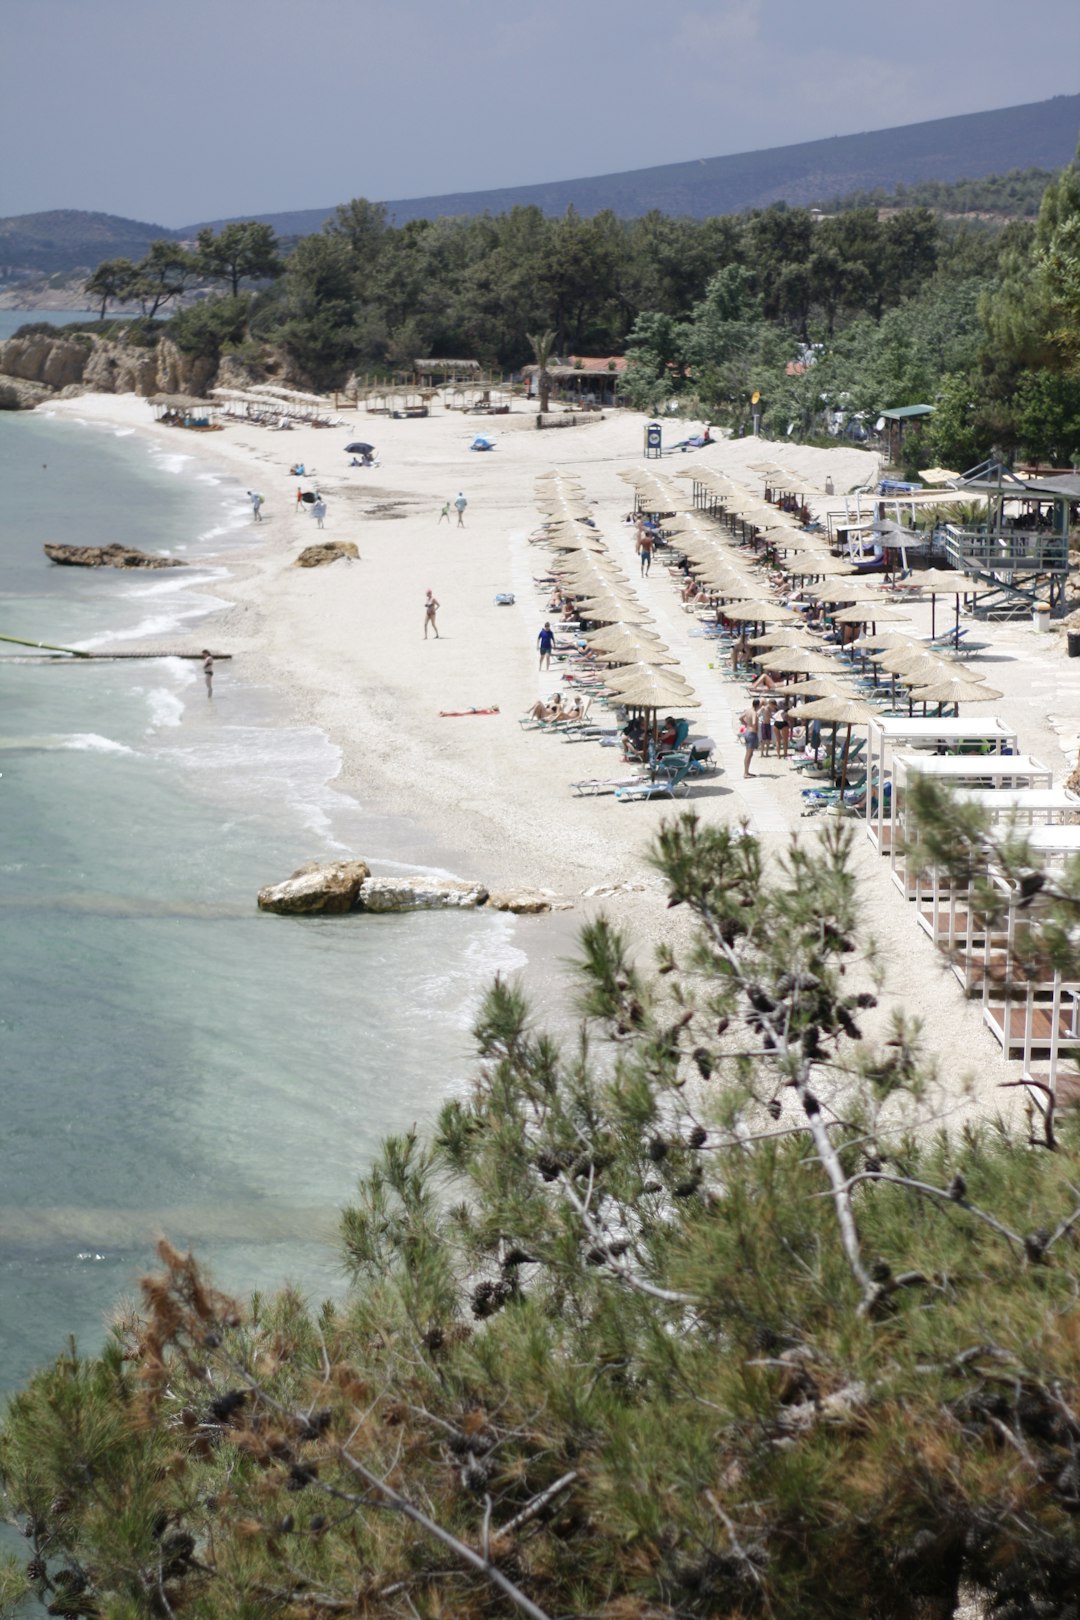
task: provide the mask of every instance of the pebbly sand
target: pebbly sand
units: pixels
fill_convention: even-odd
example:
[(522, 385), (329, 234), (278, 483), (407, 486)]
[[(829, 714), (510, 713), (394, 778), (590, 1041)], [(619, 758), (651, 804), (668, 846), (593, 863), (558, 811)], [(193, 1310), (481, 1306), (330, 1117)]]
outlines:
[[(622, 521), (633, 500), (618, 471), (642, 466), (642, 417), (625, 410), (558, 432), (535, 432), (535, 410), (522, 404), (490, 428), (498, 447), (491, 453), (469, 452), (472, 437), (489, 424), (451, 412), (403, 422), (349, 411), (341, 431), (298, 427), (286, 434), (240, 423), (206, 436), (154, 425), (148, 402), (135, 396), (93, 395), (49, 403), (47, 412), (129, 427), (223, 468), (266, 497), (259, 549), (214, 590), (231, 602), (205, 634), (285, 697), (294, 719), (321, 726), (342, 750), (340, 786), (389, 819), (405, 817), (425, 847), (371, 852), (441, 866), (496, 887), (541, 886), (574, 903), (569, 913), (519, 919), (516, 933), (542, 1006), (558, 991), (559, 969), (582, 919), (602, 904), (645, 948), (681, 927), (644, 855), (651, 833), (672, 810), (671, 801), (619, 803), (609, 796), (579, 799), (569, 785), (578, 778), (620, 774), (616, 751), (520, 729), (519, 716), (558, 686), (558, 672), (539, 674), (535, 645), (546, 602), (533, 583), (551, 554), (526, 540), (538, 525), (534, 477), (557, 466), (580, 478), (602, 534), (700, 700), (691, 728), (716, 739), (719, 772), (696, 785), (687, 803), (702, 817), (744, 820), (779, 854), (793, 830), (812, 837), (815, 822), (801, 819), (800, 781), (785, 763), (764, 758), (744, 782), (736, 718), (746, 702), (744, 687), (719, 680), (709, 642), (689, 635), (694, 626), (660, 560), (647, 580), (638, 578), (632, 528)], [(899, 1003), (919, 1014), (950, 1103), (1012, 1113), (1019, 1092), (997, 1090), (1020, 1066), (1003, 1062), (999, 1047), (924, 935), (860, 827), (853, 851), (887, 984), (878, 1019)], [(969, 660), (1004, 697), (979, 709), (1016, 727), (1023, 750), (1053, 768), (1058, 784), (1073, 766), (1080, 741), (1080, 662), (1066, 660), (1062, 637), (1019, 622), (978, 629), (992, 647)], [(839, 492), (874, 472), (869, 451), (783, 446), (783, 463), (820, 486), (829, 474)], [(771, 454), (761, 440), (721, 441), (696, 457), (761, 491), (750, 464)], [(362, 560), (308, 570), (289, 567), (302, 548), (318, 539), (355, 541)], [(297, 483), (323, 493), (328, 507), (323, 535), (296, 502)], [(354, 437), (375, 443), (381, 465), (351, 469), (342, 447)], [(468, 499), (464, 528), (438, 521), (441, 505), (462, 490)], [(423, 601), (429, 586), (440, 603), (438, 640), (423, 638)], [(910, 606), (910, 628), (924, 635), (931, 627), (929, 603)], [(678, 454), (647, 465), (666, 476), (694, 463)], [(441, 718), (438, 711), (496, 707), (499, 714)], [(222, 665), (214, 694), (227, 701), (229, 665)], [(289, 475), (297, 461), (315, 470), (305, 481)], [(514, 606), (494, 605), (502, 592), (514, 593)]]

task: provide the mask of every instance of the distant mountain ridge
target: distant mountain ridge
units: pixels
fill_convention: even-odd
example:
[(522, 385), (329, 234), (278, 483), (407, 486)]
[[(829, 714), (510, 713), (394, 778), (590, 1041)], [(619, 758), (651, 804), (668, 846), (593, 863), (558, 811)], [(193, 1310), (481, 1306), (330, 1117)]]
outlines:
[[(860, 134), (598, 176), (517, 187), (390, 201), (385, 205), (394, 224), (443, 215), (499, 214), (517, 206), (538, 205), (548, 215), (562, 215), (570, 205), (586, 216), (608, 209), (623, 217), (637, 217), (652, 210), (699, 218), (763, 207), (782, 201), (794, 206), (817, 204), (855, 192), (887, 191), (928, 181), (974, 180), (1019, 169), (1060, 169), (1074, 156), (1080, 124), (1079, 94), (1015, 107), (949, 117)], [(80, 210), (57, 210), (0, 219), (0, 281), (14, 270), (44, 274), (70, 272), (115, 257), (141, 258), (155, 238), (191, 239), (205, 223), (219, 229), (227, 220), (206, 221), (176, 229)], [(268, 222), (281, 237), (303, 236), (318, 231), (334, 211), (332, 207), (231, 217)], [(365, 195), (363, 177), (358, 175), (353, 195)]]
[(105, 258), (143, 258), (152, 241), (182, 234), (157, 225), (100, 213), (77, 210), (55, 210), (0, 219), (0, 273), (6, 266), (45, 273), (67, 271), (83, 266), (92, 267)]
[[(418, 218), (505, 212), (516, 206), (538, 205), (546, 215), (562, 215), (570, 205), (585, 216), (607, 209), (622, 217), (636, 217), (653, 210), (699, 218), (763, 207), (782, 200), (793, 206), (814, 204), (845, 193), (931, 180), (973, 179), (1023, 168), (1061, 169), (1074, 156), (1080, 131), (1080, 94), (1008, 108), (950, 117), (871, 132), (592, 177), (525, 186), (390, 201), (385, 206), (397, 226)], [(315, 233), (334, 211), (330, 208), (251, 216), (271, 224), (281, 236)], [(367, 194), (360, 183), (353, 195)]]

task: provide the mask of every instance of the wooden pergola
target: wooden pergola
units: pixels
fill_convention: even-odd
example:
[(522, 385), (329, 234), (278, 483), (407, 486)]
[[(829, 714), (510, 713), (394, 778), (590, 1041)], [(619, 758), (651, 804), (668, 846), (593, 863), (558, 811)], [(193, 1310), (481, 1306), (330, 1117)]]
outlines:
[(414, 363), (415, 384), (419, 388), (436, 389), (447, 384), (472, 381), (478, 377), (481, 371), (480, 361), (473, 359), (431, 358), (415, 358)]

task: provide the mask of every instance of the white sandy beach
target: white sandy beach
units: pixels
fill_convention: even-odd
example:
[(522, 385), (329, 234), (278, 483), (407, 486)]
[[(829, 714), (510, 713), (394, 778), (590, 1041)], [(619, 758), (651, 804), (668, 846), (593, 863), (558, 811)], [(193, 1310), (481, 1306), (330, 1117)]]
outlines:
[[(574, 902), (576, 919), (601, 902), (646, 945), (673, 927), (660, 885), (644, 859), (650, 833), (672, 809), (670, 801), (628, 803), (573, 795), (573, 779), (615, 774), (615, 752), (521, 729), (517, 720), (537, 696), (556, 689), (558, 675), (538, 673), (535, 643), (546, 601), (532, 584), (550, 554), (526, 543), (537, 524), (533, 479), (556, 466), (580, 478), (606, 541), (701, 701), (692, 729), (716, 738), (720, 771), (696, 786), (688, 802), (703, 817), (742, 820), (779, 850), (794, 828), (812, 836), (814, 822), (801, 820), (800, 781), (782, 761), (760, 760), (755, 778), (743, 781), (736, 715), (746, 703), (742, 687), (721, 682), (661, 562), (644, 581), (637, 578), (632, 531), (622, 520), (633, 499), (618, 471), (642, 466), (642, 417), (623, 410), (567, 431), (536, 432), (533, 406), (495, 420), (493, 453), (468, 451), (478, 423), (457, 413), (401, 421), (349, 412), (343, 431), (299, 427), (286, 433), (240, 424), (203, 436), (155, 426), (145, 399), (97, 394), (49, 404), (46, 411), (153, 433), (172, 450), (221, 466), (266, 497), (260, 549), (217, 591), (232, 602), (205, 636), (287, 697), (294, 718), (321, 726), (343, 751), (341, 786), (380, 813), (408, 817), (426, 841), (416, 855), (497, 886), (538, 885)], [(890, 989), (881, 1016), (898, 999), (925, 1018), (927, 1041), (951, 1087), (970, 1073), (982, 1107), (1010, 1109), (1017, 1094), (996, 1089), (1019, 1068), (1004, 1062), (976, 1004), (967, 1004), (861, 831), (854, 849)], [(1059, 783), (1075, 762), (1080, 722), (1080, 662), (1066, 660), (1062, 636), (1017, 623), (979, 630), (992, 647), (972, 661), (1005, 696), (979, 709), (1016, 727), (1022, 748), (1052, 768)], [(304, 571), (289, 566), (302, 548), (319, 538), (314, 521), (296, 506), (295, 461), (316, 470), (303, 487), (320, 489), (328, 505), (324, 539), (355, 541), (362, 560)], [(872, 470), (868, 451), (784, 446), (781, 460), (819, 485), (830, 474), (838, 492), (863, 481)], [(760, 440), (721, 441), (698, 456), (760, 491), (749, 464), (769, 457)], [(562, 917), (522, 918), (519, 943), (532, 955), (566, 948)], [(343, 447), (354, 436), (376, 444), (380, 466), (350, 469)], [(440, 506), (461, 489), (468, 499), (464, 529), (438, 522)], [(439, 640), (423, 640), (423, 599), (429, 586), (440, 602)], [(665, 475), (680, 471), (692, 458), (677, 456), (648, 465)], [(493, 707), (499, 714), (442, 719), (438, 711)], [(929, 630), (929, 603), (910, 608), (912, 629)], [(633, 888), (596, 902), (584, 891), (624, 883)], [(221, 665), (216, 691), (228, 701), (229, 664)], [(514, 592), (514, 607), (495, 606), (498, 592)]]

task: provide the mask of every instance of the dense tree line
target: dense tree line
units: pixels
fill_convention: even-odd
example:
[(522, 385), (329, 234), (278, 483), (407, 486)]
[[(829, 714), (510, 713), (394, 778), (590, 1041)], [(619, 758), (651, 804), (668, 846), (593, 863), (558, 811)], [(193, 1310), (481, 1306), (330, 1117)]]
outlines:
[[(497, 982), (477, 1022), (479, 1062), (471, 1095), (447, 1102), (430, 1136), (390, 1139), (342, 1219), (341, 1241), (354, 1286), (346, 1301), (310, 1308), (295, 1294), (238, 1305), (216, 1293), (191, 1259), (162, 1246), (163, 1268), (99, 1356), (68, 1350), (16, 1397), (0, 1432), (0, 1487), (27, 1551), (0, 1571), (0, 1614), (30, 1588), (57, 1614), (97, 1620), (309, 1620), (337, 1614), (380, 1620), (569, 1620), (950, 1620), (974, 1596), (987, 1620), (1073, 1620), (1080, 1581), (1080, 1362), (1076, 1279), (1080, 1248), (1080, 1139), (1075, 1118), (1018, 1132), (952, 1120), (962, 1079), (924, 1064), (917, 1022), (900, 1014), (869, 1037), (879, 986), (866, 944), (846, 825), (768, 855), (752, 836), (686, 815), (662, 827), (654, 853), (673, 904), (695, 919), (693, 937), (647, 966), (604, 919), (582, 932), (581, 1030), (561, 1043), (537, 1028), (518, 989)], [(1017, 961), (1076, 976), (1079, 874), (1044, 878), (1011, 834), (994, 854), (1033, 902)], [(986, 818), (928, 791), (913, 806), (928, 847), (959, 876), (985, 860)], [(988, 897), (985, 927), (1003, 926)]]
[(1035, 167), (972, 179), (949, 181), (931, 180), (849, 192), (821, 204), (826, 212), (869, 207), (900, 208), (925, 207), (946, 213), (969, 214), (983, 213), (1011, 217), (1036, 217), (1045, 188), (1055, 177), (1054, 172)]
[(653, 213), (627, 221), (605, 213), (549, 219), (534, 207), (517, 207), (503, 215), (419, 220), (394, 228), (383, 207), (360, 198), (339, 207), (319, 234), (277, 245), (268, 227), (250, 223), (202, 233), (192, 254), (173, 243), (155, 243), (140, 264), (108, 260), (86, 285), (103, 302), (134, 295), (151, 318), (195, 284), (218, 291), (173, 316), (168, 331), (183, 350), (208, 356), (237, 352), (250, 365), (276, 350), (295, 377), (321, 389), (342, 386), (351, 375), (408, 373), (417, 355), (469, 356), (494, 369), (515, 369), (534, 358), (530, 334), (553, 332), (553, 354), (628, 354), (627, 400), (650, 411), (675, 403), (738, 430), (747, 422), (752, 391), (762, 395), (766, 431), (810, 438), (893, 406), (925, 402), (939, 407), (932, 422), (908, 439), (912, 462), (970, 465), (993, 450), (1065, 462), (1080, 450), (1077, 260), (1080, 171), (1075, 163), (1045, 186), (1038, 217), (993, 228), (980, 221), (946, 220), (927, 207), (851, 207), (828, 217), (780, 204), (743, 215), (694, 220)]

